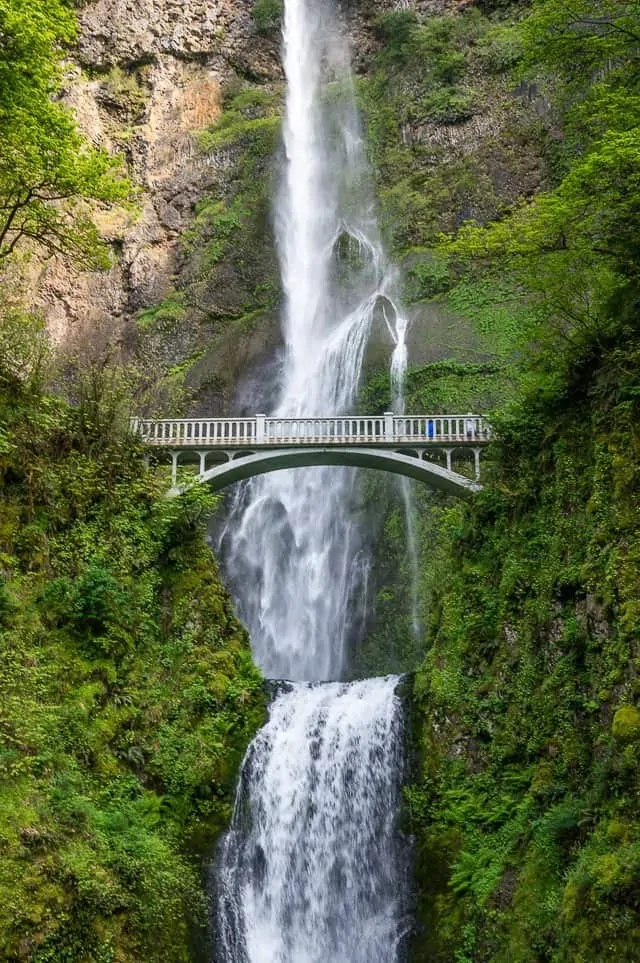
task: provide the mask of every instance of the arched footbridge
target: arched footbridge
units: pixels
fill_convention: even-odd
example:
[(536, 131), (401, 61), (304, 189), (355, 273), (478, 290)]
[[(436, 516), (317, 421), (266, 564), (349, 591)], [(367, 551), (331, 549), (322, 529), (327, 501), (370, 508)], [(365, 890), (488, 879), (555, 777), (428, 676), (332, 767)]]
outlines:
[[(471, 414), (462, 415), (404, 416), (386, 413), (379, 416), (341, 416), (325, 418), (278, 418), (260, 414), (250, 418), (163, 420), (132, 419), (131, 428), (150, 449), (166, 451), (171, 458), (172, 480), (170, 495), (179, 495), (184, 488), (177, 485), (179, 465), (195, 464), (197, 481), (209, 484), (214, 490), (265, 473), (291, 468), (330, 465), (380, 469), (421, 481), (433, 488), (466, 498), (479, 490), (481, 451), (491, 438), (490, 426), (482, 417)], [(474, 479), (452, 470), (453, 455), (465, 450), (473, 469)]]

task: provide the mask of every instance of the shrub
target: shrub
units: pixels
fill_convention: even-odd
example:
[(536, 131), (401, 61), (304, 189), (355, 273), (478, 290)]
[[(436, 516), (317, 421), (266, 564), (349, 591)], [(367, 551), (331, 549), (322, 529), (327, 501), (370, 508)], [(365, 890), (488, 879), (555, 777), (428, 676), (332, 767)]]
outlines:
[(453, 88), (446, 87), (433, 90), (420, 102), (420, 108), (425, 119), (434, 123), (447, 124), (460, 123), (472, 117), (474, 112), (474, 99), (472, 94), (458, 91)]
[(388, 63), (395, 66), (403, 66), (410, 57), (414, 32), (418, 24), (415, 14), (407, 10), (399, 10), (386, 13), (377, 19), (376, 28), (379, 36), (384, 42), (383, 59)]
[(255, 2), (252, 15), (257, 32), (261, 34), (269, 34), (279, 30), (282, 21), (283, 7), (283, 0), (255, 0)]

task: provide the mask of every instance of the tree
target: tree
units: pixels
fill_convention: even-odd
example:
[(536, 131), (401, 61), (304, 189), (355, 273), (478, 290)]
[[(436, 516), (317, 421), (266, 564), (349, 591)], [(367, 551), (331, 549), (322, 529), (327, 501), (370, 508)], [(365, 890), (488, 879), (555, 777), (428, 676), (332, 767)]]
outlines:
[(555, 122), (563, 131), (563, 146), (556, 151), (555, 187), (485, 228), (466, 224), (454, 239), (443, 246), (447, 252), (467, 263), (514, 268), (522, 283), (547, 307), (547, 319), (561, 322), (552, 328), (566, 337), (573, 329), (595, 335), (609, 327), (616, 292), (640, 290), (640, 242), (637, 235), (640, 216), (640, 97), (637, 90), (640, 47), (640, 2), (636, 0), (538, 0), (522, 26), (527, 76), (546, 86), (556, 110)]
[(64, 0), (0, 0), (0, 264), (24, 242), (35, 244), (49, 253), (66, 255), (86, 266), (104, 266), (106, 254), (91, 216), (91, 202), (112, 202), (127, 195), (127, 185), (120, 173), (120, 163), (86, 142), (78, 132), (72, 115), (58, 99), (62, 84), (62, 52), (76, 37), (75, 13)]

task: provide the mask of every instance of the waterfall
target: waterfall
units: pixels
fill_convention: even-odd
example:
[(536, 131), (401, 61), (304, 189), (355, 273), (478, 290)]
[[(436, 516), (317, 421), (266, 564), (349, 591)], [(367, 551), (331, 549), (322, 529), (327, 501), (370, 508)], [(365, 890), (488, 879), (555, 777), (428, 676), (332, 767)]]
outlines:
[(346, 684), (294, 684), (279, 695), (272, 706), (269, 721), (255, 739), (245, 759), (231, 829), (224, 842), (217, 915), (221, 963), (393, 963), (404, 932), (406, 911), (400, 880), (407, 857), (395, 827), (402, 775), (402, 727), (396, 677)]
[[(418, 610), (419, 582), (419, 563), (414, 504), (410, 483), (407, 478), (399, 477), (397, 483), (403, 504), (407, 539), (407, 550), (411, 580), (411, 617), (413, 633), (416, 639), (420, 638), (422, 632)], [(405, 382), (408, 365), (408, 353), (406, 338), (408, 324), (407, 320), (396, 312), (396, 321), (391, 331), (395, 345), (392, 357), (390, 377), (393, 410), (398, 414), (405, 414)]]
[[(276, 233), (285, 301), (283, 323), (286, 351), (276, 415), (298, 417), (352, 413), (374, 313), (387, 304), (396, 315), (391, 298), (394, 278), (386, 263), (376, 221), (360, 124), (349, 69), (349, 54), (328, 1), (290, 0), (285, 4), (284, 61), (288, 87), (284, 133), (285, 162), (276, 204)], [(344, 674), (349, 638), (364, 621), (369, 563), (359, 528), (349, 512), (357, 472), (348, 469), (316, 468), (266, 475), (246, 484), (226, 531), (227, 571), (240, 613), (250, 632), (257, 662), (268, 677), (301, 680), (339, 679)]]
[[(365, 620), (369, 558), (353, 511), (356, 471), (348, 469), (314, 468), (279, 472), (252, 480), (237, 492), (224, 533), (226, 569), (239, 611), (250, 632), (255, 659), (269, 679), (289, 679), (271, 707), (269, 721), (249, 747), (239, 784), (232, 827), (223, 844), (214, 870), (217, 901), (214, 917), (218, 963), (396, 963), (404, 909), (402, 842), (396, 829), (402, 768), (402, 715), (394, 678), (342, 683), (349, 645)], [(285, 0), (283, 39), (287, 93), (281, 182), (276, 201), (276, 234), (284, 295), (283, 329), (286, 350), (275, 415), (299, 417), (349, 413), (355, 405), (364, 356), (374, 318), (383, 315), (397, 344), (406, 332), (393, 299), (394, 273), (387, 265), (378, 230), (349, 65), (349, 53), (330, 0)]]

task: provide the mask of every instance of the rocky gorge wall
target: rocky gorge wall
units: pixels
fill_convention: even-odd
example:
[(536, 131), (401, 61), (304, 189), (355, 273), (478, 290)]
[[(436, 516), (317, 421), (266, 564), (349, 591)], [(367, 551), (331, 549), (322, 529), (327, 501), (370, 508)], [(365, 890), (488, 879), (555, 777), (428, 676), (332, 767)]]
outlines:
[[(136, 193), (128, 206), (97, 212), (96, 219), (114, 255), (111, 270), (79, 273), (57, 258), (32, 263), (28, 299), (45, 318), (53, 340), (98, 349), (117, 342), (139, 355), (150, 369), (192, 389), (192, 411), (228, 411), (252, 368), (277, 359), (279, 286), (271, 230), (269, 198), (273, 182), (282, 92), (278, 25), (258, 18), (260, 1), (97, 0), (81, 7), (79, 44), (64, 96), (91, 142), (123, 157)], [(443, 78), (411, 53), (394, 57), (393, 37), (380, 28), (381, 16), (415, 14), (421, 24), (440, 23), (442, 13), (483, 16), (472, 4), (452, 0), (399, 4), (385, 0), (347, 0), (342, 8), (352, 47), (381, 208), (391, 254), (402, 264), (412, 325), (410, 352), (414, 364), (452, 356), (485, 360), (494, 349), (465, 322), (461, 324), (459, 306), (436, 302), (424, 276), (432, 274), (429, 246), (436, 234), (471, 216), (482, 221), (521, 196), (535, 192), (544, 179), (544, 164), (537, 144), (525, 162), (499, 145), (508, 126), (524, 131), (540, 119), (540, 103), (527, 92), (515, 91), (476, 52), (478, 29), (462, 29), (455, 38), (457, 65), (445, 84), (474, 90), (471, 110), (426, 114), (420, 105), (426, 91), (442, 87)], [(370, 349), (368, 373), (385, 366), (391, 348), (382, 324)], [(424, 52), (437, 61), (444, 47), (437, 38)]]
[(85, 332), (105, 326), (111, 335), (119, 334), (136, 312), (162, 300), (170, 290), (176, 268), (179, 235), (191, 221), (196, 201), (217, 182), (219, 167), (197, 148), (197, 133), (216, 122), (221, 110), (221, 90), (236, 68), (268, 78), (278, 73), (274, 51), (252, 38), (250, 8), (245, 3), (177, 2), (123, 2), (119, 0), (101, 0), (84, 7), (80, 14), (80, 34), (76, 64), (70, 67), (65, 101), (75, 110), (80, 126), (92, 142), (122, 155), (137, 192), (133, 209), (98, 213), (100, 228), (115, 252), (112, 270), (102, 274), (77, 274), (55, 259), (38, 268), (36, 305), (44, 311), (52, 335), (58, 342), (81, 330)]

